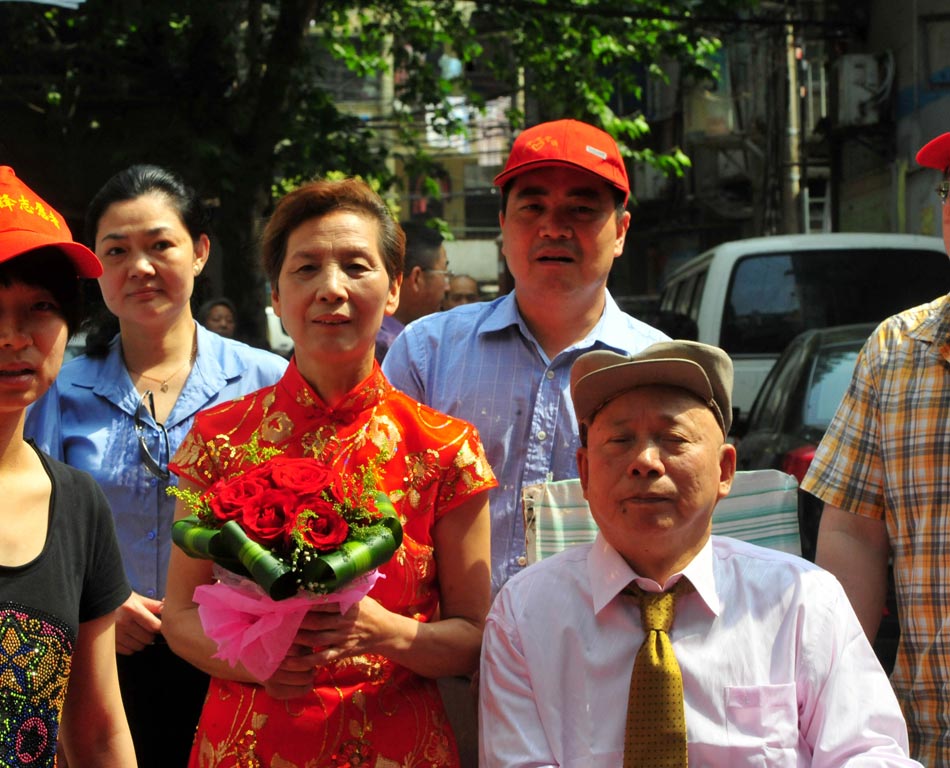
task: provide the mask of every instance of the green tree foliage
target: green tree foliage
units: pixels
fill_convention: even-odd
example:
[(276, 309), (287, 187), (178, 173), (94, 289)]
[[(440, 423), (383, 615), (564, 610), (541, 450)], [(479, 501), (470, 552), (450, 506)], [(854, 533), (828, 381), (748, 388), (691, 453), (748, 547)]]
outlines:
[[(88, 0), (76, 12), (32, 3), (0, 3), (0, 161), (11, 165), (77, 221), (87, 200), (108, 176), (132, 162), (154, 162), (174, 168), (207, 197), (219, 202), (213, 255), (226, 259), (222, 285), (246, 317), (260, 317), (265, 295), (256, 265), (256, 237), (275, 195), (303, 179), (332, 172), (363, 175), (387, 190), (396, 183), (394, 158), (400, 158), (411, 173), (423, 173), (432, 163), (420, 143), (425, 108), (434, 109), (446, 133), (464, 129), (454, 118), (447, 97), (463, 95), (476, 107), (489, 95), (515, 95), (509, 121), (517, 128), (529, 114), (535, 120), (572, 116), (598, 123), (622, 140), (632, 155), (678, 173), (688, 161), (680, 151), (658, 155), (642, 140), (649, 129), (639, 103), (646, 77), (664, 78), (663, 62), (674, 61), (696, 77), (714, 77), (713, 55), (719, 46), (713, 30), (753, 4), (754, 0), (508, 0), (464, 2), (445, 0), (387, 0), (369, 5), (336, 0), (173, 0)], [(391, 109), (366, 119), (346, 109), (367, 82), (391, 86)], [(461, 65), (460, 77), (444, 78), (438, 58), (448, 51)]]

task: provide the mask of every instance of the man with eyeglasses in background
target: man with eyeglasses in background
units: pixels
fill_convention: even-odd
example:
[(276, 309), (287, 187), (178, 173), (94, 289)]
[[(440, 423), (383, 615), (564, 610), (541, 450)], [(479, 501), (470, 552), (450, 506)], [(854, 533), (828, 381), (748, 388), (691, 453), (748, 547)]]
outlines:
[(441, 310), (443, 300), (449, 287), (450, 272), (442, 232), (421, 222), (402, 222), (401, 226), (406, 236), (405, 261), (402, 284), (400, 290), (398, 308), (392, 316), (385, 316), (376, 340), (376, 359), (381, 363), (393, 341), (402, 331), (404, 327), (414, 320)]
[[(907, 720), (912, 756), (927, 766), (950, 765), (950, 700), (945, 693), (950, 681), (950, 565), (945, 554), (950, 544), (950, 355), (950, 296), (945, 295), (929, 303), (902, 312), (884, 321), (869, 338), (857, 361), (851, 384), (820, 446), (801, 487), (825, 502), (817, 545), (816, 562), (839, 577), (870, 641), (875, 638), (885, 602), (888, 564), (892, 559), (901, 637), (891, 681)], [(950, 132), (928, 142), (917, 154), (917, 163), (944, 173), (937, 190), (941, 206), (944, 243), (950, 255)]]

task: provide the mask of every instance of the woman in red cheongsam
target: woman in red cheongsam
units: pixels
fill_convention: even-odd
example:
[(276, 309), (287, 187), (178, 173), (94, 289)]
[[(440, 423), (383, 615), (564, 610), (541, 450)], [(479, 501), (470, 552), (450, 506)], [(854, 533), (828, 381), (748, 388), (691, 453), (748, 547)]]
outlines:
[(185, 488), (205, 489), (218, 479), (241, 473), (253, 464), (245, 449), (251, 440), (260, 448), (275, 447), (288, 457), (311, 456), (330, 463), (340, 472), (354, 471), (382, 454), (379, 486), (390, 495), (404, 527), (404, 541), (370, 594), (345, 613), (309, 612), (287, 657), (269, 680), (257, 680), (243, 668), (212, 657), (217, 648), (203, 633), (192, 596), (196, 586), (212, 582), (211, 563), (173, 552), (164, 616), (165, 633), (174, 651), (213, 676), (189, 763), (202, 768), (240, 766), (458, 766), (455, 744), (434, 679), (471, 673), (477, 668), (483, 623), (490, 602), (488, 493), (495, 481), (474, 427), (411, 400), (388, 383), (374, 359), (375, 338), (383, 317), (397, 308), (405, 237), (380, 198), (364, 182), (352, 180), (309, 183), (281, 199), (264, 233), (263, 261), (271, 282), (273, 306), (295, 344), (295, 355), (284, 378), (275, 385), (198, 415), (172, 466)]

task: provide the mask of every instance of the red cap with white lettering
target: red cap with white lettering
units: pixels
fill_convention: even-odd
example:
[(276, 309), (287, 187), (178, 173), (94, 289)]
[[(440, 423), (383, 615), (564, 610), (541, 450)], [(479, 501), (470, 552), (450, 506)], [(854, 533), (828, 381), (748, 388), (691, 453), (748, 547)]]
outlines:
[(515, 141), (503, 171), (495, 177), (494, 184), (500, 187), (519, 174), (544, 167), (559, 166), (575, 167), (594, 174), (624, 193), (624, 203), (629, 196), (630, 187), (626, 168), (618, 146), (611, 136), (595, 126), (575, 120), (565, 119), (540, 124), (522, 131)]

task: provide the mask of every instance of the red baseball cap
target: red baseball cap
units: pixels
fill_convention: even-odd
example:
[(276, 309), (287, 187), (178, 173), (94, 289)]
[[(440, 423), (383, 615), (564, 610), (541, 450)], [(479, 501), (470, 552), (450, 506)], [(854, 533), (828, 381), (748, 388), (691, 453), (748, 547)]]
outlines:
[(945, 133), (930, 141), (920, 149), (916, 156), (916, 160), (920, 165), (936, 169), (944, 173), (950, 166), (950, 133)]
[(624, 193), (624, 202), (629, 197), (630, 187), (625, 165), (615, 140), (604, 131), (589, 124), (571, 119), (564, 119), (536, 125), (521, 132), (515, 141), (503, 171), (495, 177), (494, 184), (500, 187), (516, 176), (526, 171), (553, 166), (569, 166), (593, 173)]
[(102, 264), (93, 252), (82, 244), (75, 242), (63, 217), (17, 177), (13, 169), (8, 166), (0, 166), (0, 263), (37, 249), (47, 247), (57, 248), (72, 262), (79, 277), (96, 278), (102, 274)]

